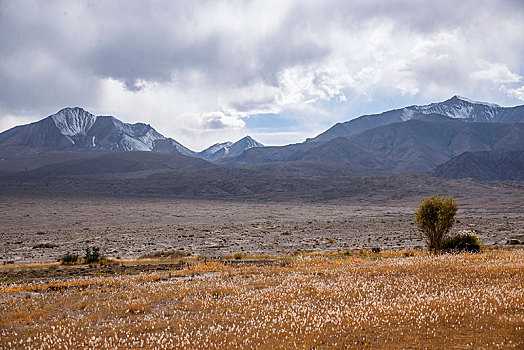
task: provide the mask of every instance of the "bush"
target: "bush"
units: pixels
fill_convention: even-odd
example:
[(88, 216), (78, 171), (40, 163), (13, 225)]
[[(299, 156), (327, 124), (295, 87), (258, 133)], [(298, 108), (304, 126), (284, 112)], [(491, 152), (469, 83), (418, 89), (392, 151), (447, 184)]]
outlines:
[(480, 244), (479, 240), (477, 236), (471, 233), (460, 233), (452, 237), (445, 239), (443, 243), (443, 249), (449, 251), (453, 250), (462, 251), (476, 252), (480, 252)]
[(92, 263), (99, 262), (101, 258), (100, 249), (99, 247), (87, 247), (86, 250), (86, 254), (84, 258), (86, 263)]
[(62, 264), (73, 264), (77, 263), (79, 257), (77, 256), (79, 255), (73, 254), (68, 253), (61, 257), (61, 260)]
[(381, 249), (380, 247), (374, 247), (370, 249), (372, 250), (371, 251), (374, 253), (380, 253)]
[(46, 242), (48, 243), (43, 243), (37, 244), (32, 247), (33, 249), (44, 248), (54, 248), (59, 246), (57, 244)]
[(423, 200), (415, 214), (415, 222), (427, 240), (428, 248), (433, 251), (440, 251), (441, 249), (446, 235), (453, 226), (455, 221), (454, 217), (457, 210), (457, 205), (452, 197), (445, 198), (438, 196)]

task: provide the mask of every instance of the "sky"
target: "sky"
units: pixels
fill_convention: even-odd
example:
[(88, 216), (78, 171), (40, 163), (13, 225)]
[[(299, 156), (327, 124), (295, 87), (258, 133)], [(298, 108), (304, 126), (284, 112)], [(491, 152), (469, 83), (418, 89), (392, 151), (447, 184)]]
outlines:
[(334, 124), (360, 116), (410, 105), (443, 101), (455, 95), (506, 106), (524, 105), (524, 0), (416, 0), (337, 0), (311, 1), (307, 0), (213, 1), (184, 0), (60, 1), (0, 0), (0, 131), (41, 119), (65, 107), (79, 106), (97, 115), (113, 115), (124, 122), (147, 122), (161, 133), (197, 151), (217, 142), (234, 141), (248, 134), (268, 146), (301, 142), (322, 132)]

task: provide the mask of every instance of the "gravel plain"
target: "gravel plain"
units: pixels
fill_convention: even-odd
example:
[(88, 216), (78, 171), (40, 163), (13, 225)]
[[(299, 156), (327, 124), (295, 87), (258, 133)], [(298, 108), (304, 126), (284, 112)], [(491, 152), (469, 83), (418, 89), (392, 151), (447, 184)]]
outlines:
[[(407, 200), (368, 204), (340, 201), (326, 203), (268, 202), (128, 198), (79, 197), (3, 197), (0, 203), (0, 264), (44, 262), (55, 261), (68, 252), (83, 255), (86, 247), (100, 247), (104, 256), (122, 259), (132, 259), (162, 251), (175, 250), (208, 257), (221, 257), (237, 253), (260, 254), (283, 254), (301, 251), (336, 251), (344, 249), (382, 248), (393, 249), (424, 247), (424, 242), (414, 224), (414, 211), (421, 200), (417, 198)], [(510, 238), (524, 239), (524, 217), (519, 196), (507, 196), (494, 200), (457, 199), (458, 207), (457, 222), (453, 231), (474, 230), (485, 246), (504, 246)]]

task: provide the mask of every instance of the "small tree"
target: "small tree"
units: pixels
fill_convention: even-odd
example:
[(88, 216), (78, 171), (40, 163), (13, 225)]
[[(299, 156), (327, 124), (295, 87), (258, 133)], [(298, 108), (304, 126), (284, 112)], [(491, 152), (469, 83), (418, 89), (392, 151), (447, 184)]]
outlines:
[(452, 197), (447, 197), (445, 198), (438, 196), (423, 200), (415, 214), (415, 222), (420, 230), (426, 238), (428, 244), (428, 248), (433, 251), (440, 251), (443, 247), (443, 243), (446, 235), (454, 225), (455, 219), (454, 219), (457, 209), (456, 203)]

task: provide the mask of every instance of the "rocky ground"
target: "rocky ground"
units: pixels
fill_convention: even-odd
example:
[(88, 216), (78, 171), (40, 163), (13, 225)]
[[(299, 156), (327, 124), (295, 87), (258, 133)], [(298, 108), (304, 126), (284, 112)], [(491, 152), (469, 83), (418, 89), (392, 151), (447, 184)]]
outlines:
[[(332, 251), (378, 247), (388, 249), (423, 247), (424, 243), (414, 224), (414, 209), (418, 206), (420, 199), (393, 201), (370, 205), (340, 201), (327, 203), (214, 201), (200, 200), (86, 198), (3, 197), (0, 203), (0, 264), (55, 261), (68, 252), (83, 255), (87, 246), (100, 247), (103, 254), (111, 258), (132, 259), (164, 251), (174, 250), (209, 257), (217, 257), (241, 253), (285, 254), (300, 251)], [(496, 200), (457, 199), (459, 208), (455, 230), (474, 230), (485, 246), (505, 245), (510, 238), (524, 240), (524, 221), (520, 199), (512, 195)]]

